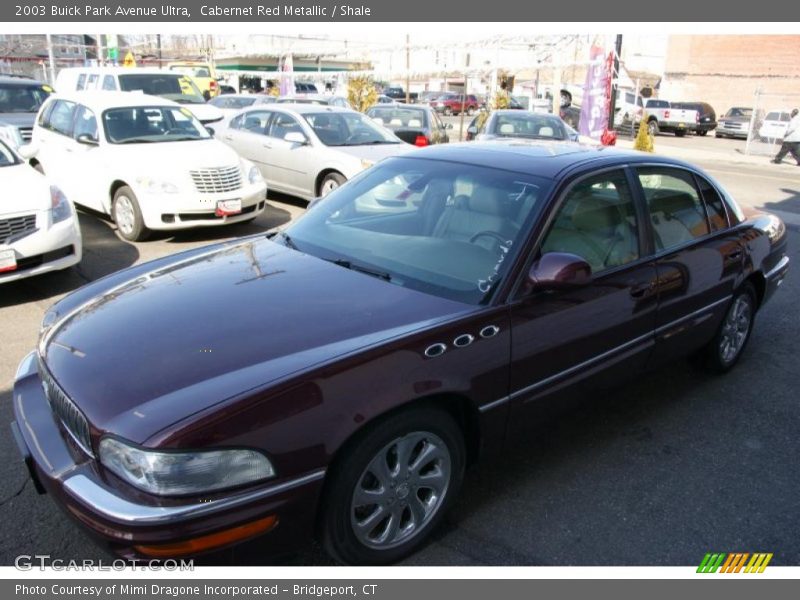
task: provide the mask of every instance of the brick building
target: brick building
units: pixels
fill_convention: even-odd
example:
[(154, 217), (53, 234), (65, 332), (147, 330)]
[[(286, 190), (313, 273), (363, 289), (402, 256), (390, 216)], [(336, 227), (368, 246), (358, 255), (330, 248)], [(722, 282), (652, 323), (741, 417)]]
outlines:
[(761, 88), (763, 94), (760, 107), (767, 109), (800, 107), (800, 35), (670, 35), (668, 41), (663, 78), (659, 92), (660, 97), (672, 100), (691, 101), (708, 101), (720, 115), (733, 105), (753, 106), (755, 89)]

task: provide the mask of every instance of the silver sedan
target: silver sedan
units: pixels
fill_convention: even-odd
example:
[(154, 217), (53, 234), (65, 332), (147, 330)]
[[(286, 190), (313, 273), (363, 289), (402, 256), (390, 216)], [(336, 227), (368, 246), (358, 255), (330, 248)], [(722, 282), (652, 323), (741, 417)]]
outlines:
[(411, 148), (396, 136), (360, 113), (348, 109), (310, 104), (276, 104), (247, 108), (232, 118), (216, 136), (258, 166), (270, 189), (310, 200), (325, 195), (382, 158), (407, 153)]

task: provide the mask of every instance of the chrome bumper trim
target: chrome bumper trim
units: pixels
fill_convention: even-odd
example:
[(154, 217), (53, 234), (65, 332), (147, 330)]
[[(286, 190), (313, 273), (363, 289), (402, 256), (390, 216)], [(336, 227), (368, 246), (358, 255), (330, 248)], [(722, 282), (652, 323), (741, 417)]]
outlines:
[(765, 278), (768, 280), (773, 278), (781, 272), (784, 269), (788, 266), (790, 260), (788, 256), (784, 256), (777, 264), (775, 267), (765, 274)]
[(112, 493), (81, 474), (70, 477), (63, 484), (66, 491), (74, 498), (87, 506), (89, 510), (111, 520), (137, 526), (167, 524), (207, 515), (256, 501), (265, 499), (278, 494), (323, 479), (326, 469), (320, 469), (304, 476), (269, 487), (212, 501), (172, 506), (154, 506), (133, 503)]

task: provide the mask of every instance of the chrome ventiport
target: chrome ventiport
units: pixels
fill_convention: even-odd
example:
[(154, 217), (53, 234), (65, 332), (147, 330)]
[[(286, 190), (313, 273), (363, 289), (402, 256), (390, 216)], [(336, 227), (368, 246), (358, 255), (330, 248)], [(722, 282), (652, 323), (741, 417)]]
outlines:
[(500, 329), (499, 327), (494, 325), (490, 325), (485, 327), (481, 329), (479, 333), (480, 337), (485, 339), (493, 337), (499, 333)]
[(446, 352), (447, 348), (446, 344), (442, 343), (436, 343), (426, 348), (424, 352), (425, 356), (431, 358), (439, 356)]
[(456, 337), (453, 341), (453, 345), (460, 348), (465, 347), (473, 343), (475, 337), (469, 334), (463, 334)]

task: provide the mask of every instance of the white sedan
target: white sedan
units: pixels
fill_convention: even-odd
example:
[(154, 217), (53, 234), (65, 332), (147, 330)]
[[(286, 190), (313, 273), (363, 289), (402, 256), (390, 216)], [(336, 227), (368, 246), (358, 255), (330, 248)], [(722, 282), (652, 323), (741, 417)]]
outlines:
[(74, 206), (58, 187), (50, 185), (44, 176), (26, 164), (4, 142), (0, 141), (0, 187), (3, 191), (0, 200), (0, 284), (44, 273), (68, 268), (81, 260), (82, 250), (81, 235)]
[(258, 167), (270, 188), (308, 200), (324, 196), (366, 168), (385, 157), (403, 154), (413, 149), (388, 130), (378, 125), (362, 114), (349, 109), (311, 104), (276, 104), (247, 108), (229, 121), (228, 127), (220, 130), (216, 136)]

